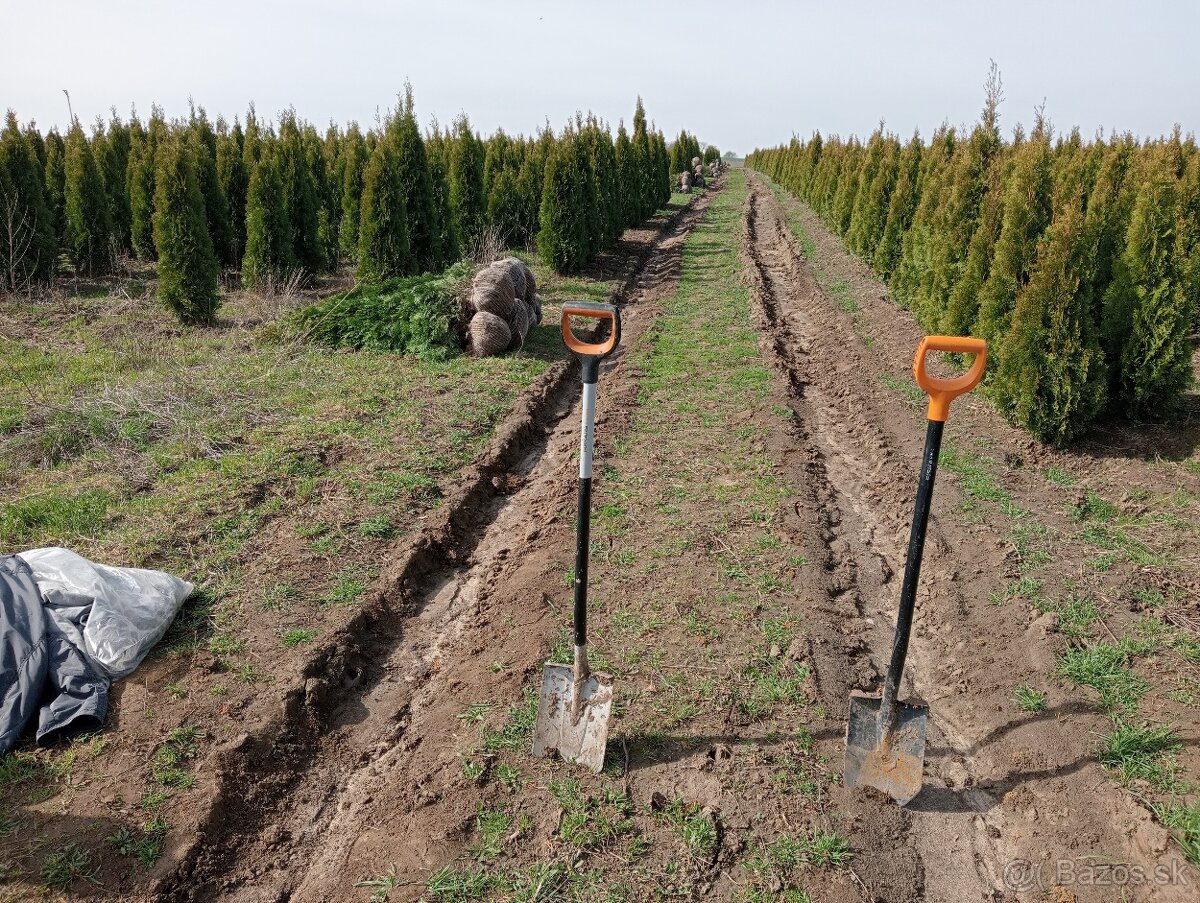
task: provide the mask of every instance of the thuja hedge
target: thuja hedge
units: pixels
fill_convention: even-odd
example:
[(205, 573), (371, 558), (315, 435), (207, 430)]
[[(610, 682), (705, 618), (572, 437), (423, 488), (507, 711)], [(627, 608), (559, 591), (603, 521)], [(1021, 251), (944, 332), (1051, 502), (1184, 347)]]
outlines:
[(533, 136), (479, 135), (463, 114), (448, 129), (419, 127), (410, 88), (375, 129), (331, 125), (322, 132), (289, 109), (274, 122), (261, 119), (252, 106), (243, 119), (211, 121), (203, 108), (193, 108), (188, 118), (168, 121), (157, 107), (144, 123), (139, 117), (98, 119), (88, 132), (76, 120), (65, 137), (20, 123), (11, 111), (0, 135), (0, 211), (10, 240), (0, 242), (0, 291), (19, 292), (49, 282), (64, 271), (99, 276), (109, 273), (123, 257), (161, 263), (171, 276), (162, 286), (163, 299), (188, 321), (212, 321), (220, 269), (239, 270), (246, 287), (263, 286), (299, 271), (312, 276), (352, 266), (362, 281), (378, 282), (445, 269), (485, 240), (511, 246), (536, 245), (547, 263), (563, 272), (577, 269), (670, 199), (672, 155), (662, 133), (649, 123), (639, 98), (629, 133), (622, 123), (615, 134), (594, 116), (579, 116), (558, 133), (547, 127)]
[(994, 102), (988, 102), (979, 123), (968, 132), (942, 126), (927, 143), (915, 134), (907, 141), (877, 129), (866, 141), (820, 136), (752, 153), (746, 162), (807, 202), (858, 257), (870, 264), (927, 331), (977, 335), (989, 340), (991, 359), (986, 389), (1004, 415), (1045, 441), (1063, 445), (1106, 411), (1140, 418), (1162, 414), (1192, 381), (1193, 334), (1200, 311), (1200, 154), (1191, 135), (1139, 141), (1127, 133), (1085, 142), (1077, 129), (1057, 137), (1039, 114), (1029, 135), (1018, 126), (1008, 139), (1000, 135)]

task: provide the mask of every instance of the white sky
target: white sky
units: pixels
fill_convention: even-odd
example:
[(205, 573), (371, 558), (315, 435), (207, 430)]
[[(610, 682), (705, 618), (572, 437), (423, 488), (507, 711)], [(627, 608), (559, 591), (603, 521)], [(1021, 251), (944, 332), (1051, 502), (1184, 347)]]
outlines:
[(939, 123), (975, 120), (990, 57), (1001, 66), (1006, 97), (1000, 122), (1006, 131), (1043, 100), (1057, 130), (1077, 124), (1089, 135), (1099, 126), (1158, 136), (1179, 121), (1186, 131), (1200, 131), (1200, 2), (1031, 2), (768, 2), (518, 0), (514, 2), (317, 2), (313, 0), (0, 0), (0, 103), (44, 128), (69, 121), (62, 89), (69, 88), (75, 112), (87, 124), (114, 105), (124, 114), (134, 102), (144, 118), (155, 101), (171, 116), (186, 114), (189, 94), (214, 117), (240, 115), (253, 99), (260, 114), (272, 116), (289, 105), (318, 125), (355, 119), (367, 126), (411, 78), (419, 117), (448, 123), (462, 109), (481, 131), (531, 132), (547, 118), (558, 129), (578, 108), (629, 122), (637, 94), (669, 138), (684, 126), (704, 140), (741, 153), (812, 131), (867, 134), (881, 119), (904, 136), (918, 125), (926, 136)]

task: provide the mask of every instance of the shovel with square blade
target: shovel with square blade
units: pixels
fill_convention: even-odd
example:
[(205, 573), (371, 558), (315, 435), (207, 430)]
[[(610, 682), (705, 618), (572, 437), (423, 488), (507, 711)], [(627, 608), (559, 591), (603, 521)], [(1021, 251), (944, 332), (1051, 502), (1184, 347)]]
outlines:
[[(591, 302), (567, 302), (563, 307), (561, 324), (564, 342), (580, 361), (583, 387), (573, 610), (574, 659), (572, 665), (545, 663), (533, 743), (533, 755), (553, 756), (583, 765), (598, 773), (603, 767), (613, 697), (612, 676), (591, 672), (587, 658), (587, 589), (591, 488), (596, 393), (600, 362), (614, 351), (620, 341), (620, 315), (616, 306)], [(584, 342), (571, 333), (570, 316), (588, 317), (610, 322), (608, 338), (597, 342)]]
[[(918, 347), (913, 370), (917, 384), (929, 395), (927, 433), (915, 505), (892, 654), (881, 697), (856, 694), (851, 695), (843, 776), (847, 787), (870, 786), (889, 794), (900, 806), (909, 803), (921, 790), (927, 725), (928, 705), (916, 700), (896, 700), (907, 653), (930, 506), (945, 422), (953, 399), (973, 389), (983, 377), (988, 347), (983, 340), (964, 337), (926, 336)], [(924, 360), (929, 350), (976, 355), (967, 373), (952, 379), (937, 379), (928, 374)]]

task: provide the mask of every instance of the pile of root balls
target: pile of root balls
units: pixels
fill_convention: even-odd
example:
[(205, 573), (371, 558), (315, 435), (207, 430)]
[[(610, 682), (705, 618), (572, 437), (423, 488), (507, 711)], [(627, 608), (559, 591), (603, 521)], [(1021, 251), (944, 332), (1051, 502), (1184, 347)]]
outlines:
[(542, 321), (541, 299), (537, 293), (534, 274), (524, 262), (514, 257), (507, 257), (496, 261), (480, 270), (473, 279), (469, 301), (470, 320), (466, 332), (466, 350), (475, 357), (493, 356), (521, 349), (530, 329)]

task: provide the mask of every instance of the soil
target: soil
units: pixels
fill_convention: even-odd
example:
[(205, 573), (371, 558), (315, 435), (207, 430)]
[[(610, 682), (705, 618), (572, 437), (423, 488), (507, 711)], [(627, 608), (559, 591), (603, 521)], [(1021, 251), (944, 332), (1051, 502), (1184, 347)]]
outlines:
[[(730, 191), (749, 181), (737, 231), (742, 276), (712, 263), (710, 277), (745, 280), (747, 326), (764, 368), (750, 403), (716, 383), (688, 408), (649, 354), (664, 343), (663, 322), (689, 316), (678, 304), (687, 241), (717, 242), (701, 228), (725, 181), (646, 238), (615, 297), (625, 316), (622, 349), (603, 367), (597, 429), (596, 517), (609, 526), (594, 533), (596, 665), (616, 673), (618, 694), (604, 775), (590, 776), (480, 738), (501, 735), (532, 699), (548, 649), (562, 645), (573, 543), (578, 425), (576, 370), (555, 363), (522, 397), (511, 417), (418, 536), (397, 548), (370, 603), (307, 660), (297, 681), (250, 705), (249, 731), (210, 750), (199, 771), (204, 802), (140, 896), (148, 901), (366, 901), (377, 886), (390, 901), (472, 898), (428, 895), (426, 883), (452, 866), (481, 862), (479, 820), (490, 807), (513, 806), (527, 820), (504, 838), (506, 864), (536, 876), (538, 863), (557, 862), (597, 891), (622, 881), (635, 889), (622, 899), (777, 899), (753, 894), (787, 892), (790, 873), (755, 872), (754, 858), (782, 839), (834, 831), (854, 853), (848, 865), (800, 870), (805, 892), (818, 901), (1193, 900), (1196, 875), (1150, 810), (1095, 761), (1096, 740), (1111, 727), (1090, 692), (1053, 676), (1056, 658), (1071, 642), (1028, 605), (988, 601), (1023, 570), (1010, 519), (972, 503), (958, 474), (938, 476), (903, 696), (930, 705), (923, 791), (904, 809), (872, 790), (847, 789), (839, 779), (850, 693), (877, 692), (891, 643), (924, 427), (923, 409), (892, 386), (908, 369), (922, 330), (802, 204), (787, 208), (753, 173), (733, 173)], [(1141, 458), (1150, 449), (1175, 462), (1193, 455), (1199, 433), (1191, 425), (1150, 434), (1122, 428), (1064, 454), (1048, 451), (1005, 424), (983, 398), (956, 401), (946, 435), (955, 448), (986, 448), (1008, 499), (1068, 535), (1063, 496), (1048, 488), (1042, 473), (1053, 464), (1108, 494), (1163, 482), (1162, 462)], [(564, 795), (577, 792), (592, 806), (624, 806), (650, 850), (566, 850)], [(795, 683), (775, 708), (749, 709), (742, 683), (760, 665)], [(1181, 723), (1183, 770), (1195, 767), (1195, 718), (1157, 694), (1152, 714)], [(709, 846), (680, 842), (672, 811), (707, 822), (715, 834)], [(1056, 573), (1080, 572), (1090, 551), (1065, 540), (1054, 547)], [(1111, 885), (1110, 863), (1182, 879)], [(1019, 685), (1045, 689), (1045, 710), (1025, 713), (1013, 698)], [(696, 354), (716, 354), (743, 324), (734, 320)], [(1196, 553), (1191, 534), (1161, 538), (1180, 559)], [(1172, 464), (1170, 480), (1200, 495), (1200, 478)], [(1137, 617), (1127, 606), (1100, 623), (1118, 634)], [(816, 247), (807, 258), (788, 223), (797, 216)], [(516, 763), (524, 783), (505, 788), (501, 767)], [(804, 777), (805, 791), (779, 790)], [(747, 589), (760, 565), (765, 582)]]

